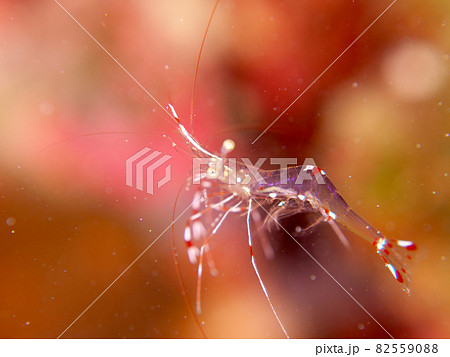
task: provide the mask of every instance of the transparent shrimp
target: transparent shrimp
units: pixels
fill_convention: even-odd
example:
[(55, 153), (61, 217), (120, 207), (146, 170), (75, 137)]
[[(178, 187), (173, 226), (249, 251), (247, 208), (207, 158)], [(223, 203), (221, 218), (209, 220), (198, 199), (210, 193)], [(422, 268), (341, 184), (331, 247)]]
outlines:
[[(196, 307), (197, 313), (201, 314), (200, 296), (204, 254), (210, 252), (209, 241), (224, 222), (228, 215), (234, 213), (247, 214), (247, 222), (251, 261), (255, 272), (269, 304), (285, 336), (289, 337), (271, 301), (267, 290), (258, 270), (252, 251), (251, 216), (260, 206), (267, 214), (262, 226), (272, 223), (280, 225), (280, 220), (300, 213), (311, 212), (319, 214), (320, 218), (306, 229), (311, 229), (323, 222), (328, 223), (344, 245), (348, 247), (349, 243), (340, 226), (344, 227), (372, 245), (392, 275), (401, 285), (403, 290), (409, 294), (409, 285), (410, 277), (405, 265), (405, 260), (412, 259), (408, 252), (416, 250), (416, 245), (410, 241), (389, 239), (362, 218), (349, 207), (323, 170), (314, 165), (298, 166), (277, 170), (264, 170), (241, 163), (233, 163), (236, 168), (227, 164), (227, 159), (211, 153), (205, 149), (179, 124), (180, 131), (193, 152), (208, 157), (209, 166), (197, 174), (197, 179), (202, 179), (201, 185), (195, 193), (192, 203), (193, 211), (186, 224), (184, 237), (190, 262), (198, 265), (198, 271)], [(209, 268), (212, 275), (217, 275), (217, 270), (211, 257), (208, 256)], [(201, 220), (212, 212), (216, 212), (215, 218), (205, 225)], [(239, 177), (236, 183), (229, 184), (230, 177)], [(261, 222), (259, 213), (253, 220)], [(226, 151), (223, 146), (222, 152)]]

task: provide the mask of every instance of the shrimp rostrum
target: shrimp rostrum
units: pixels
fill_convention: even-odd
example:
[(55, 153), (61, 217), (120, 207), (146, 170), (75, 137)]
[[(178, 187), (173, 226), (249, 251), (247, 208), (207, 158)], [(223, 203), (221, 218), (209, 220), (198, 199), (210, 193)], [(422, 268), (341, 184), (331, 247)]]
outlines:
[[(273, 306), (266, 288), (261, 278), (252, 253), (252, 240), (251, 221), (264, 230), (273, 224), (280, 226), (280, 220), (300, 213), (313, 213), (320, 218), (304, 229), (309, 230), (322, 223), (329, 224), (343, 244), (348, 248), (349, 242), (340, 227), (349, 230), (372, 245), (392, 275), (408, 295), (410, 278), (404, 262), (411, 257), (408, 252), (416, 249), (415, 244), (410, 241), (389, 239), (352, 210), (344, 200), (323, 170), (316, 166), (311, 158), (301, 166), (284, 167), (276, 170), (261, 170), (261, 159), (255, 164), (244, 158), (238, 161), (227, 156), (234, 148), (234, 142), (228, 139), (223, 143), (220, 155), (214, 154), (203, 148), (176, 118), (178, 127), (188, 146), (194, 155), (193, 173), (191, 186), (196, 189), (192, 203), (193, 212), (186, 224), (184, 237), (190, 262), (198, 265), (197, 297), (196, 301), (197, 313), (201, 311), (200, 302), (201, 278), (205, 254), (211, 274), (215, 275), (217, 271), (210, 255), (209, 242), (229, 215), (235, 213), (247, 216), (247, 231), (252, 265), (274, 314), (286, 336), (288, 335)], [(263, 249), (267, 256), (272, 256), (273, 252), (263, 232), (260, 236)], [(260, 212), (265, 212), (266, 216), (263, 220)], [(204, 217), (215, 217), (208, 220)]]

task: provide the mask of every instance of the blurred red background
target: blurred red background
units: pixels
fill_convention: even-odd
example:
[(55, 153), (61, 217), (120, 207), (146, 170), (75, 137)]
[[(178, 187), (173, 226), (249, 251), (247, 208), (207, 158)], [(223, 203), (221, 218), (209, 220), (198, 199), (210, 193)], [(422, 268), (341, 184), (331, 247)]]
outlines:
[[(389, 237), (415, 241), (420, 248), (409, 266), (412, 273), (411, 297), (403, 293), (370, 246), (349, 234), (353, 249), (348, 253), (326, 226), (299, 240), (321, 263), (395, 338), (449, 337), (449, 146), (449, 49), (448, 1), (398, 1), (254, 146), (250, 143), (391, 3), (387, 1), (223, 1), (216, 10), (202, 55), (195, 98), (193, 133), (209, 150), (218, 151), (225, 137), (237, 141), (237, 155), (251, 158), (266, 157), (311, 157), (324, 169), (350, 205)], [(0, 102), (0, 212), (1, 226), (0, 265), (0, 338), (56, 338), (170, 223), (176, 193), (189, 174), (190, 161), (183, 152), (175, 150), (163, 134), (183, 143), (170, 119), (53, 1), (8, 1), (0, 3)], [(163, 106), (172, 103), (188, 127), (193, 74), (200, 44), (214, 1), (182, 1), (96, 1), (60, 2)], [(201, 337), (184, 303), (175, 272), (169, 230), (62, 336), (72, 338), (154, 338)], [(388, 335), (287, 236), (278, 232), (270, 232), (276, 259), (266, 260), (257, 242), (254, 253), (275, 306), (292, 337), (307, 338), (384, 338)], [(224, 223), (211, 245), (220, 274), (216, 279), (204, 274), (203, 313), (200, 317), (208, 337), (283, 337), (250, 264), (244, 217), (235, 217)], [(173, 179), (152, 196), (125, 186), (125, 160), (145, 146), (172, 156)], [(175, 225), (178, 254), (191, 302), (194, 298), (196, 269), (188, 263), (181, 237), (186, 214)], [(176, 209), (179, 214), (191, 202), (192, 192), (183, 192)], [(299, 216), (285, 222), (291, 231)]]

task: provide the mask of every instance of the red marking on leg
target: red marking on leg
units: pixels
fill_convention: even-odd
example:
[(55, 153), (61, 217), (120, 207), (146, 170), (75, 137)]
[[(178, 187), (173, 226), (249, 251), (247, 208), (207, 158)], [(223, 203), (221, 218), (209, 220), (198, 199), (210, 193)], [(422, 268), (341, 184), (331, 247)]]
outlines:
[(414, 243), (406, 247), (407, 250), (412, 251), (417, 250), (417, 247)]
[(389, 249), (384, 249), (384, 253), (387, 255), (388, 255), (391, 253), (387, 250)]
[(401, 283), (405, 282), (404, 281), (403, 277), (400, 272), (396, 269), (395, 268), (396, 274), (396, 280), (400, 282)]

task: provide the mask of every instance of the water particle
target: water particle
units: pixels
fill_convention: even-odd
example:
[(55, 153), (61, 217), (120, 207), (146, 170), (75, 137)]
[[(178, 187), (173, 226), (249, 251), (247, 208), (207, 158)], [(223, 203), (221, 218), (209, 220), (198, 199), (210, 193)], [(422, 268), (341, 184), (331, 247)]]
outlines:
[(436, 191), (432, 191), (433, 196), (434, 195), (438, 193)]
[(165, 70), (168, 70), (169, 69), (169, 65), (166, 64), (164, 67)]
[(6, 220), (6, 225), (11, 226), (13, 226), (16, 222), (15, 218), (13, 217), (8, 217)]
[(54, 106), (52, 104), (45, 102), (40, 104), (39, 109), (42, 114), (48, 116), (52, 114), (53, 114), (54, 110)]
[(416, 143), (416, 148), (419, 149), (423, 146), (419, 143), (417, 145)]
[(360, 323), (359, 325), (358, 323), (358, 329), (360, 330), (364, 330), (365, 328), (364, 324)]
[(358, 87), (358, 83), (357, 82), (353, 82), (352, 86), (353, 88), (357, 88)]
[(29, 321), (25, 322), (26, 327), (27, 326), (31, 324), (30, 323), (32, 322)]
[(310, 278), (312, 281), (316, 280), (316, 276), (315, 275), (311, 275)]
[(439, 103), (438, 101), (438, 106), (442, 106), (443, 104), (443, 102), (441, 100)]
[(301, 228), (300, 226), (296, 226), (295, 228), (295, 232), (300, 233), (302, 229)]
[(444, 261), (446, 260), (446, 256), (441, 256), (441, 260)]

